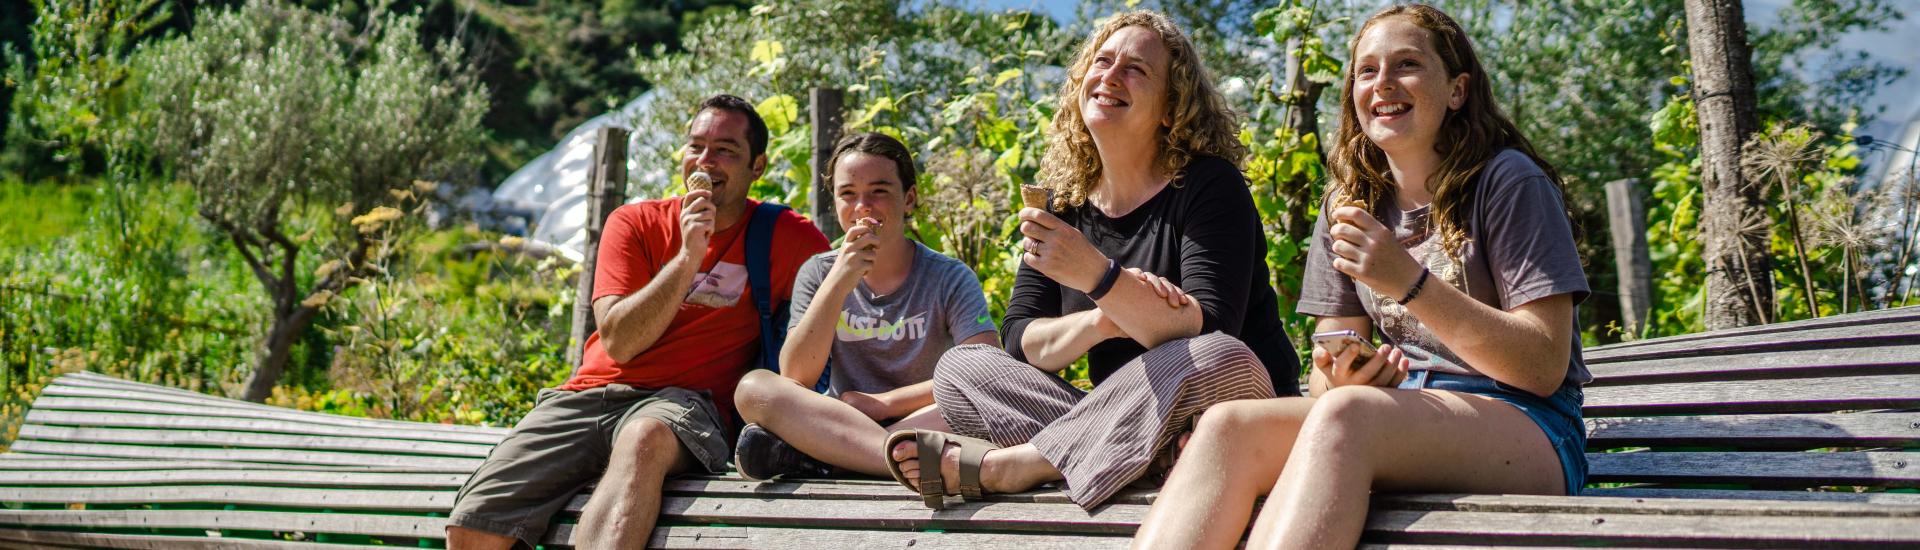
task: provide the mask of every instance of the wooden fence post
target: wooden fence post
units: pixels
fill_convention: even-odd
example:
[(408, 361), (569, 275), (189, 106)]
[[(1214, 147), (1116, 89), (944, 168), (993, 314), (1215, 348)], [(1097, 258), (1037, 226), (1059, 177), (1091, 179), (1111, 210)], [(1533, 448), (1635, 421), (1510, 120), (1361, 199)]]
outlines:
[(831, 187), (831, 174), (826, 173), (828, 160), (842, 133), (844, 92), (840, 89), (815, 87), (810, 90), (810, 110), (813, 151), (811, 165), (813, 176), (813, 191), (811, 199), (810, 217), (817, 228), (831, 240), (836, 239), (843, 233), (833, 207), (834, 199)]
[(627, 178), (626, 162), (629, 131), (609, 126), (597, 130), (592, 163), (589, 168), (588, 217), (586, 228), (587, 233), (577, 282), (577, 295), (571, 326), (567, 361), (577, 367), (582, 363), (585, 341), (597, 328), (593, 313), (592, 299), (598, 245), (606, 220), (613, 210), (625, 203)]
[(1624, 340), (1636, 340), (1645, 328), (1651, 305), (1651, 264), (1646, 235), (1646, 213), (1638, 180), (1622, 179), (1606, 183), (1605, 188), (1609, 213), (1609, 222), (1618, 277), (1618, 290), (1622, 315), (1626, 325)]

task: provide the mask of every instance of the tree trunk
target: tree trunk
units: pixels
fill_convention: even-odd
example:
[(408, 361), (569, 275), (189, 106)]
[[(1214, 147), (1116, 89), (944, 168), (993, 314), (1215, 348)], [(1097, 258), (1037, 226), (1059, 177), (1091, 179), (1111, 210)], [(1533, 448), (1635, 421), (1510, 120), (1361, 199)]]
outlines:
[[(1327, 84), (1308, 80), (1301, 56), (1289, 53), (1285, 62), (1285, 77), (1290, 108), (1284, 122), (1297, 138), (1315, 134), (1316, 152), (1325, 163), (1325, 143), (1317, 134), (1317, 103)], [(1297, 242), (1310, 237), (1314, 220), (1308, 217), (1308, 207), (1315, 198), (1311, 191), (1312, 181), (1305, 175), (1296, 175), (1290, 180), (1279, 184), (1278, 189), (1282, 195), (1282, 204), (1287, 204), (1282, 222), (1289, 236)], [(1301, 38), (1297, 36), (1288, 41), (1287, 52), (1299, 50)]]
[(271, 391), (283, 375), (290, 358), (291, 348), (308, 326), (318, 309), (302, 305), (295, 305), (288, 316), (276, 316), (263, 349), (259, 356), (256, 368), (247, 380), (241, 398), (247, 401), (262, 402), (271, 395)]
[(1740, 0), (1686, 0), (1688, 40), (1694, 79), (1694, 92), (1700, 129), (1700, 150), (1705, 201), (1702, 219), (1708, 290), (1705, 324), (1709, 331), (1765, 323), (1774, 303), (1769, 251), (1770, 229), (1760, 186), (1755, 184), (1741, 171), (1741, 146), (1757, 130), (1750, 53)]

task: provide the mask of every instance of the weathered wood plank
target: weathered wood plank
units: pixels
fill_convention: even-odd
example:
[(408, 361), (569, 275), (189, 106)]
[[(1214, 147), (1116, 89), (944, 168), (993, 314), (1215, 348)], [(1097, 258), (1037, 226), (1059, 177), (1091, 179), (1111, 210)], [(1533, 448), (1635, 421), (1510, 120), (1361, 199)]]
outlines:
[(274, 418), (316, 422), (335, 425), (430, 430), (479, 434), (505, 434), (507, 429), (449, 424), (432, 424), (390, 420), (359, 418), (290, 409), (211, 396), (148, 384), (115, 380), (98, 376), (75, 379), (85, 373), (76, 373), (63, 376), (45, 388), (42, 395), (105, 398), (200, 406), (231, 411), (248, 411), (269, 413)]
[[(303, 423), (321, 427), (349, 430), (378, 430), (382, 433), (395, 432), (397, 428), (333, 422), (315, 422), (305, 418), (291, 419), (271, 411), (209, 407), (118, 399), (106, 399), (86, 397), (69, 397), (44, 394), (33, 403), (32, 411), (90, 413), (130, 413), (142, 415), (161, 415)], [(496, 443), (504, 437), (506, 431), (502, 430), (497, 434), (474, 434), (408, 428), (404, 431), (417, 433), (412, 439), (482, 444)], [(365, 420), (344, 417), (350, 421)]]
[(13, 448), (33, 452), (117, 458), (149, 458), (187, 460), (218, 460), (275, 464), (313, 464), (351, 466), (376, 466), (418, 472), (470, 473), (482, 463), (482, 459), (317, 451), (292, 451), (247, 449), (192, 448), (80, 443), (34, 440), (23, 440), (14, 442)]
[(1630, 452), (1626, 453), (1587, 453), (1590, 482), (1636, 483), (1735, 483), (1766, 487), (1794, 488), (1824, 486), (1861, 486), (1920, 487), (1920, 454), (1895, 452)]
[(1693, 499), (1792, 501), (1825, 502), (1853, 502), (1920, 506), (1920, 493), (1910, 493), (1807, 491), (1698, 489), (1678, 489), (1631, 487), (1623, 488), (1585, 489), (1581, 496), (1593, 496), (1662, 499), (1670, 498)]
[(200, 503), (299, 508), (319, 508), (337, 510), (374, 510), (411, 513), (448, 513), (451, 509), (457, 492), (449, 490), (360, 490), (344, 488), (298, 488), (221, 485), (169, 485), (137, 487), (0, 487), (0, 502), (64, 504), (76, 503), (105, 504)]
[(312, 534), (321, 533), (359, 534), (380, 537), (445, 538), (446, 518), (415, 516), (360, 514), (320, 514), (285, 512), (196, 510), (18, 510), (0, 509), (0, 526), (45, 527), (74, 527), (88, 529), (149, 528), (218, 529), (281, 531), (295, 531)]
[(215, 460), (197, 460), (121, 459), (33, 454), (34, 458), (5, 458), (19, 453), (0, 453), (0, 471), (21, 470), (100, 471), (126, 471), (196, 469), (293, 470), (336, 472), (411, 472), (409, 468), (391, 468), (343, 466), (278, 464), (273, 465)]
[(46, 549), (57, 545), (78, 548), (105, 548), (151, 550), (323, 550), (345, 548), (365, 548), (359, 545), (332, 544), (254, 539), (194, 537), (50, 531), (38, 531), (14, 529), (0, 529), (0, 541), (15, 541), (26, 543), (25, 548)]
[(27, 424), (20, 430), (19, 439), (28, 440), (172, 447), (179, 446), (214, 446), (235, 449), (245, 448), (302, 451), (334, 451), (430, 458), (454, 457), (484, 459), (493, 446), (456, 443), (398, 440), (368, 437), (269, 434), (215, 430), (177, 429), (141, 429), (63, 426), (39, 424)]
[(1730, 337), (1789, 333), (1815, 329), (1896, 323), (1920, 321), (1920, 306), (1910, 306), (1819, 318), (1715, 331), (1672, 336), (1586, 348), (1586, 352), (1602, 357), (1617, 353), (1646, 347)]
[(1867, 377), (1832, 377), (1784, 380), (1747, 380), (1594, 387), (1585, 389), (1585, 417), (1601, 417), (1674, 414), (1720, 414), (1821, 412), (1849, 410), (1920, 408), (1920, 373)]
[(1732, 447), (1746, 449), (1806, 449), (1836, 447), (1920, 447), (1920, 413), (1854, 413), (1850, 414), (1803, 414), (1594, 418), (1586, 420), (1589, 448), (1701, 446)]
[(711, 526), (665, 526), (655, 529), (649, 548), (676, 549), (750, 549), (791, 550), (795, 548), (910, 548), (917, 550), (999, 548), (1020, 548), (1024, 550), (1069, 550), (1107, 548), (1127, 548), (1131, 541), (1129, 536), (1080, 536), (1064, 535), (821, 529), (717, 527)]
[(945, 510), (932, 510), (917, 502), (852, 500), (835, 501), (833, 506), (793, 506), (793, 501), (770, 499), (667, 496), (661, 504), (661, 521), (679, 523), (877, 529), (1025, 531), (1088, 534), (1130, 534), (1146, 512), (1146, 506), (1118, 504), (1104, 506), (1089, 513), (1072, 504), (1048, 504), (950, 501)]
[(1888, 346), (1920, 344), (1920, 319), (1887, 323), (1863, 323), (1858, 325), (1808, 329), (1789, 332), (1742, 335), (1713, 334), (1711, 338), (1700, 338), (1691, 340), (1637, 345), (1631, 348), (1583, 350), (1583, 360), (1595, 364), (1633, 360), (1694, 357), (1699, 358), (1739, 354), (1767, 353), (1803, 349)]
[(414, 429), (402, 430), (385, 428), (325, 426), (302, 421), (273, 420), (178, 414), (138, 414), (45, 409), (36, 408), (29, 411), (25, 419), (25, 424), (35, 424), (78, 427), (195, 430), (214, 430), (293, 435), (308, 435), (384, 439), (433, 443), (449, 443), (490, 447), (500, 442), (500, 437), (477, 434), (457, 434)]
[(1754, 354), (1733, 354), (1704, 358), (1663, 358), (1588, 365), (1596, 379), (1588, 387), (1640, 384), (1750, 379), (1805, 378), (1814, 377), (1920, 373), (1920, 345), (1895, 345), (1880, 347), (1789, 350)]
[(1425, 511), (1388, 511), (1368, 515), (1362, 539), (1368, 542), (1393, 543), (1504, 545), (1556, 544), (1565, 545), (1632, 545), (1682, 547), (1803, 547), (1809, 545), (1842, 548), (1884, 548), (1888, 545), (1920, 544), (1920, 519), (1904, 518), (1723, 516), (1636, 514), (1561, 514)]
[(1609, 496), (1480, 495), (1470, 494), (1375, 494), (1370, 505), (1374, 510), (1484, 512), (1549, 514), (1626, 514), (1803, 517), (1878, 517), (1920, 519), (1920, 505), (1859, 502), (1701, 499), (1697, 498), (1661, 498)]
[[(826, 483), (814, 480), (802, 482), (759, 482), (737, 479), (669, 479), (663, 488), (667, 494), (736, 497), (805, 499), (815, 501), (850, 500), (919, 501), (919, 496), (890, 481), (882, 483)], [(996, 502), (1051, 504), (1072, 503), (1062, 492), (1050, 485), (1040, 490), (1009, 494), (992, 494), (989, 498)], [(1127, 490), (1113, 496), (1111, 502), (1118, 504), (1151, 504), (1155, 492), (1150, 490)]]
[(457, 490), (467, 479), (467, 474), (333, 472), (255, 469), (241, 470), (211, 469), (184, 469), (149, 471), (106, 471), (30, 470), (0, 471), (0, 485), (27, 486), (138, 486), (202, 484), (263, 485), (295, 487), (376, 488)]

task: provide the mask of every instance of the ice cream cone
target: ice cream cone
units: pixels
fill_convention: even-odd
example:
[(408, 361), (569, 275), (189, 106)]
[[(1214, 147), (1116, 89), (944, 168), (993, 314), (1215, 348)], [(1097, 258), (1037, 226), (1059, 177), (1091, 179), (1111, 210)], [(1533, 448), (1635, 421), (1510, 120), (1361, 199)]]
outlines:
[(689, 191), (703, 190), (712, 191), (712, 181), (710, 176), (704, 171), (697, 171), (686, 177), (686, 186)]
[(1049, 208), (1048, 201), (1048, 191), (1043, 187), (1031, 185), (1021, 185), (1021, 194), (1023, 201), (1025, 207), (1039, 208), (1045, 210)]

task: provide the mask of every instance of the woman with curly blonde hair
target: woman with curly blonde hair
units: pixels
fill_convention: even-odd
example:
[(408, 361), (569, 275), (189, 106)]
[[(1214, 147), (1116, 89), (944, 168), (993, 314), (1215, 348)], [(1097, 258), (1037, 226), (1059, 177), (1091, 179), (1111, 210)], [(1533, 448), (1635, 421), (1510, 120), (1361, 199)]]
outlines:
[[(938, 508), (949, 493), (975, 499), (987, 492), (1014, 492), (1061, 479), (1071, 500), (1090, 509), (1141, 477), (1165, 471), (1181, 437), (1205, 408), (1223, 401), (1297, 394), (1299, 363), (1278, 317), (1278, 299), (1267, 278), (1265, 237), (1249, 189), (1238, 167), (1247, 150), (1237, 141), (1237, 124), (1185, 34), (1162, 14), (1132, 11), (1111, 17), (1087, 39), (1071, 67), (1050, 132), (1041, 178), (1052, 198), (1033, 197), (1020, 212), (1023, 255), (1002, 329), (1003, 346), (957, 346), (942, 358), (934, 373), (935, 400), (954, 434), (923, 430), (898, 431), (887, 440), (895, 478)], [(1094, 387), (1082, 392), (1055, 375), (1084, 356)]]
[[(1241, 401), (1214, 408), (1201, 423), (1136, 536), (1140, 548), (1233, 548), (1253, 521), (1246, 548), (1352, 548), (1361, 536), (1372, 491), (1566, 495), (1580, 492), (1587, 474), (1581, 386), (1593, 378), (1582, 362), (1574, 307), (1589, 294), (1559, 176), (1494, 103), (1491, 83), (1464, 30), (1444, 11), (1418, 4), (1389, 7), (1368, 18), (1353, 42), (1331, 163), (1334, 175), (1307, 258), (1298, 312), (1317, 317), (1310, 380), (1313, 397)], [(1257, 517), (1249, 517), (1262, 494), (1267, 498)]]

